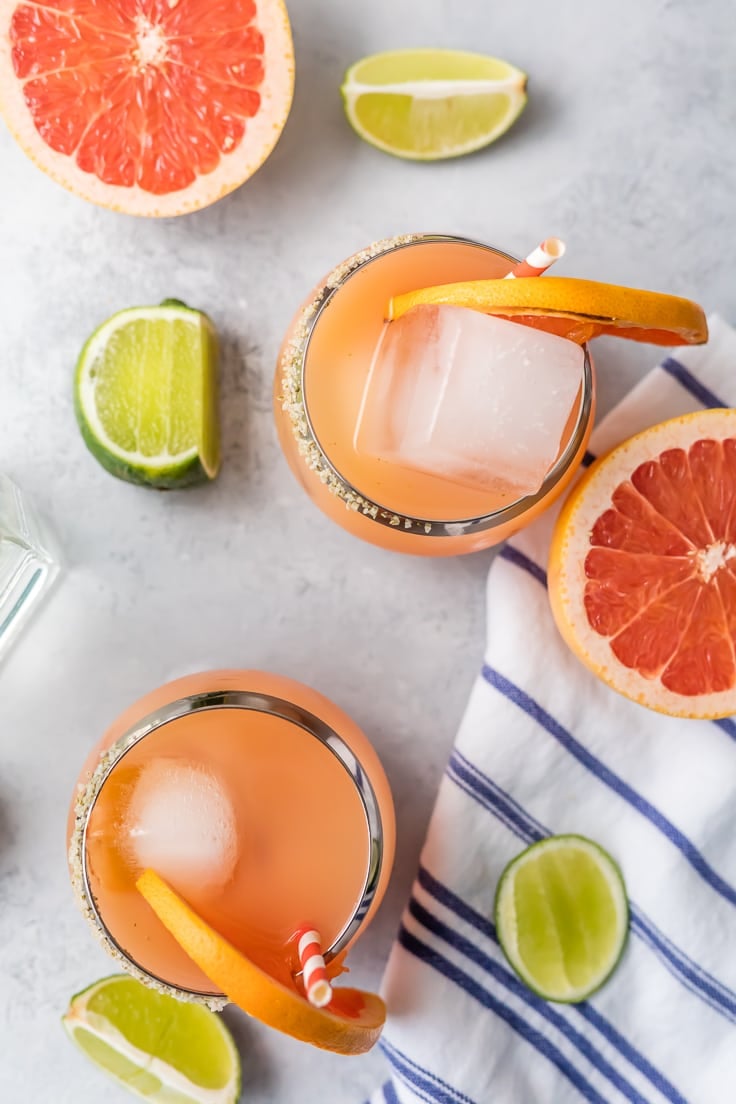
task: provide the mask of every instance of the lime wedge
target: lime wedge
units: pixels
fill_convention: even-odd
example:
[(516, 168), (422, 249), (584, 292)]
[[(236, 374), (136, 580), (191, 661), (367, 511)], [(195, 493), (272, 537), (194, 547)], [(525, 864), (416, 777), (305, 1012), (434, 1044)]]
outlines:
[(628, 932), (628, 902), (622, 875), (614, 860), (594, 842), (578, 835), (560, 835), (547, 838), (526, 849), (505, 868), (498, 885), (495, 904), (495, 918), (500, 944), (512, 967), (529, 987), (547, 1000), (574, 1003), (584, 1000), (605, 982), (619, 961)]
[(164, 1104), (236, 1104), (240, 1091), (240, 1062), (233, 1040), (221, 1018), (200, 1005), (182, 1002), (149, 989), (127, 975), (114, 975), (100, 981), (73, 997), (62, 1021), (67, 1033), (92, 1061), (131, 1092), (149, 1101)]
[(348, 121), (360, 137), (380, 149), (403, 158), (430, 161), (457, 156), (477, 150), (493, 142), (515, 122), (526, 104), (526, 74), (503, 60), (467, 52), (439, 49), (405, 49), (373, 55), (356, 62), (347, 72), (341, 90)]
[(86, 342), (78, 360), (75, 381), (75, 410), (84, 440), (96, 459), (115, 476), (135, 483), (163, 488), (177, 488), (216, 477), (220, 462), (216, 387), (217, 337), (209, 317), (176, 300), (166, 300), (159, 306), (129, 308), (115, 314), (99, 327)]

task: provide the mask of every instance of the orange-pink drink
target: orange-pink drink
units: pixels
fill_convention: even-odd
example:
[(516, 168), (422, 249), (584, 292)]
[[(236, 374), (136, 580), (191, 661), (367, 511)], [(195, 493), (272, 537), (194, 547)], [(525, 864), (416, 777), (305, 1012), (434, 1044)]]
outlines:
[(156, 690), (131, 706), (110, 728), (85, 765), (70, 813), (69, 832), (72, 879), (85, 913), (111, 953), (144, 982), (161, 982), (178, 993), (217, 996), (212, 984), (164, 928), (134, 886), (144, 867), (156, 869), (212, 927), (269, 974), (292, 986), (299, 967), (294, 934), (306, 925), (320, 931), (330, 974), (338, 974), (346, 951), (373, 915), (386, 889), (394, 854), (394, 814), (388, 782), (373, 748), (358, 727), (328, 699), (291, 680), (254, 671), (218, 671), (180, 679)]
[[(292, 469), (306, 491), (326, 514), (353, 534), (388, 549), (416, 554), (445, 556), (475, 551), (498, 543), (529, 522), (554, 501), (571, 480), (583, 456), (592, 425), (594, 394), (593, 368), (586, 350), (581, 386), (562, 438), (560, 450), (538, 493), (511, 502), (494, 493), (366, 454), (356, 447), (355, 434), (371, 363), (385, 324), (385, 312), (391, 296), (431, 285), (503, 277), (516, 261), (509, 255), (475, 242), (445, 236), (411, 235), (379, 242), (345, 261), (320, 284), (294, 318), (280, 352), (275, 384), (275, 412), (282, 448)], [(519, 425), (520, 436), (530, 431)]]

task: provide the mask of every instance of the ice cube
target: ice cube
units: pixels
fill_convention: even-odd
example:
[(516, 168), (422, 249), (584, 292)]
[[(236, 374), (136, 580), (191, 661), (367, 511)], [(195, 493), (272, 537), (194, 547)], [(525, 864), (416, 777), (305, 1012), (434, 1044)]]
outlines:
[(231, 801), (222, 784), (210, 770), (186, 760), (161, 758), (153, 760), (142, 768), (123, 818), (123, 835), (128, 856), (139, 868), (152, 868), (184, 895), (221, 888), (232, 878), (238, 855), (236, 818)]
[(581, 384), (584, 355), (580, 346), (564, 338), (469, 309), (451, 306), (420, 306), (385, 327), (374, 355), (364, 391), (354, 441), (357, 451), (497, 495), (505, 503), (537, 492), (559, 453), (563, 435)]

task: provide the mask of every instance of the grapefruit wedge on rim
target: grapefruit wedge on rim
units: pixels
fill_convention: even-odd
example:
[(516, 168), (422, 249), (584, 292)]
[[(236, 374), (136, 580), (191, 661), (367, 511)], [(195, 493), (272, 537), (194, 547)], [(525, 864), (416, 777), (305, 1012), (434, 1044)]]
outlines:
[(662, 713), (691, 718), (717, 718), (736, 713), (736, 409), (715, 409), (679, 417), (643, 431), (595, 463), (579, 482), (563, 506), (554, 531), (549, 561), (549, 592), (554, 617), (562, 635), (578, 658), (615, 690), (637, 702)]
[(136, 886), (158, 918), (190, 957), (230, 1001), (258, 1020), (295, 1038), (320, 1048), (347, 1055), (363, 1054), (377, 1042), (385, 1022), (386, 1010), (383, 1001), (375, 994), (342, 987), (334, 988), (332, 1002), (325, 1008), (314, 1007), (296, 988), (289, 988), (257, 966), (205, 922), (159, 875), (149, 868), (138, 878)]
[(203, 208), (238, 187), (261, 165), (276, 143), (286, 121), (293, 95), (293, 49), (288, 17), (281, 0), (13, 0), (0, 0), (0, 109), (12, 134), (35, 163), (70, 191), (92, 202), (126, 213), (147, 216), (171, 216)]
[(685, 298), (651, 291), (574, 278), (546, 276), (470, 281), (424, 288), (394, 296), (389, 302), (386, 316), (388, 321), (397, 319), (414, 307), (422, 305), (453, 305), (499, 316), (553, 333), (582, 344), (602, 334), (668, 346), (705, 343), (708, 337), (707, 323), (701, 306)]

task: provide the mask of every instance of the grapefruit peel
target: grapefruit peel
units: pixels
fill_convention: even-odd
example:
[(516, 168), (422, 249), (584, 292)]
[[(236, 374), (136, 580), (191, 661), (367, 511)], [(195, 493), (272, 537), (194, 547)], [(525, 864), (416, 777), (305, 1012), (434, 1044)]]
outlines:
[(675, 296), (574, 278), (546, 276), (542, 279), (535, 277), (471, 281), (424, 288), (394, 296), (389, 302), (386, 318), (394, 321), (417, 305), (454, 305), (500, 316), (557, 333), (581, 344), (601, 334), (664, 345), (701, 344), (708, 340), (707, 322), (700, 306), (690, 300)]
[(347, 1055), (364, 1054), (377, 1042), (385, 1022), (386, 1008), (379, 996), (363, 991), (341, 987), (333, 989), (333, 1001), (325, 1008), (315, 1008), (295, 989), (289, 988), (259, 968), (213, 929), (153, 870), (145, 870), (135, 884), (161, 922), (195, 963), (230, 1000), (254, 1018), (295, 1038), (320, 1048)]

